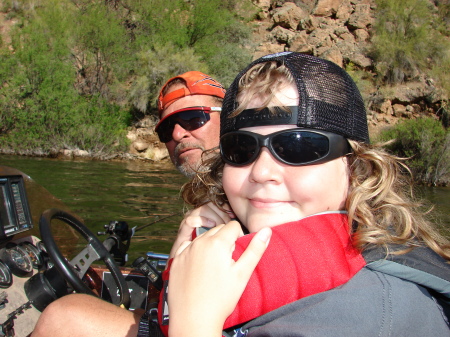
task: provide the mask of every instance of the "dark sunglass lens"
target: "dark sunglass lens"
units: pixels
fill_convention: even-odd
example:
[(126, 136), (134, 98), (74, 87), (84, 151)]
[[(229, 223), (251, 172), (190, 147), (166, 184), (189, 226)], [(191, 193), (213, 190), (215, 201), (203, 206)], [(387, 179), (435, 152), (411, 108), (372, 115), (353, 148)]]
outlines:
[(175, 124), (173, 122), (171, 118), (168, 118), (161, 123), (156, 131), (158, 135), (161, 142), (165, 143), (169, 142), (172, 138), (173, 129)]
[(201, 127), (207, 123), (210, 119), (209, 114), (204, 112), (200, 110), (193, 110), (181, 112), (174, 117), (174, 123), (177, 123), (187, 131), (193, 131)]
[(200, 128), (206, 124), (210, 119), (209, 113), (205, 113), (204, 111), (200, 110), (187, 110), (171, 115), (160, 124), (157, 130), (157, 133), (161, 142), (166, 143), (172, 140), (172, 135), (175, 125), (178, 124), (184, 129), (188, 131), (193, 131)]
[(278, 134), (272, 138), (272, 147), (278, 156), (287, 163), (296, 164), (300, 164), (315, 161), (327, 155), (329, 148), (329, 141), (326, 136), (305, 131), (289, 132)]
[(239, 165), (244, 165), (251, 162), (253, 157), (255, 156), (258, 151), (257, 144), (257, 140), (253, 137), (249, 135), (243, 134), (227, 134), (221, 138), (220, 144), (222, 157), (226, 162)]

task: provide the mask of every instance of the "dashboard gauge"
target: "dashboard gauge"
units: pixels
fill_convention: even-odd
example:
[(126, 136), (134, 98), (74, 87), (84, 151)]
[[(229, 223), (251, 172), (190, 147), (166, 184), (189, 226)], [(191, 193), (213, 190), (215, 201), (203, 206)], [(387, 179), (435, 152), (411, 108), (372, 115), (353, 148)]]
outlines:
[(0, 254), (0, 258), (8, 267), (13, 274), (19, 277), (31, 276), (33, 269), (32, 261), (26, 250), (21, 247), (17, 245), (17, 246), (2, 249)]
[(43, 264), (43, 259), (41, 255), (40, 251), (36, 246), (29, 242), (24, 242), (19, 245), (19, 246), (23, 248), (28, 254), (32, 262), (32, 267), (35, 269), (39, 269)]
[(0, 261), (0, 288), (7, 288), (11, 286), (12, 284), (12, 277), (11, 272), (7, 266), (7, 265)]

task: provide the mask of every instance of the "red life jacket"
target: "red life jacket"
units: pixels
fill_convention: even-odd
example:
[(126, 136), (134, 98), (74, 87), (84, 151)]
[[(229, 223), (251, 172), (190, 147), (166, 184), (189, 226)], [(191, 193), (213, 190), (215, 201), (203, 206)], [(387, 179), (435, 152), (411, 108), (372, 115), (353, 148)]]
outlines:
[[(280, 225), (272, 228), (272, 235), (269, 245), (251, 277), (235, 309), (225, 322), (224, 329), (239, 325), (273, 310), (307, 296), (332, 289), (345, 283), (366, 265), (360, 252), (353, 247), (346, 213), (330, 212), (310, 216), (300, 220)], [(161, 294), (158, 313), (161, 328), (167, 337), (168, 327), (168, 312), (164, 305), (167, 281)], [(233, 257), (237, 261), (248, 245), (255, 233), (238, 238)], [(170, 268), (163, 273), (163, 281), (169, 280)]]

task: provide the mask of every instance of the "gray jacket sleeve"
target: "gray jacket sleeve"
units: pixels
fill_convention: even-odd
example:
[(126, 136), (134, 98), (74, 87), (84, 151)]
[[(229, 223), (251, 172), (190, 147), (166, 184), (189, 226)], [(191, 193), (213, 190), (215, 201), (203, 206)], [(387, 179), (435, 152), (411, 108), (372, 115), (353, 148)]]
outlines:
[(239, 336), (258, 337), (270, 336), (275, 337), (293, 337), (306, 336), (310, 337), (369, 336), (418, 336), (450, 336), (449, 324), (441, 308), (426, 289), (413, 283), (382, 273), (364, 268), (348, 282), (340, 287), (308, 297), (284, 306), (260, 317), (248, 323), (242, 327)]

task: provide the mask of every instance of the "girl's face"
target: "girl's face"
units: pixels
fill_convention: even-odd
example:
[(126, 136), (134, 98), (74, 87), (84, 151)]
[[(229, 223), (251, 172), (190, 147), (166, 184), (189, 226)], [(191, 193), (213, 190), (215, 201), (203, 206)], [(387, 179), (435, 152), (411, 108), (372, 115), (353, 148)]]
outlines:
[[(267, 148), (263, 147), (259, 156), (255, 161), (247, 166), (237, 167), (225, 164), (223, 172), (223, 187), (233, 211), (250, 232), (255, 232), (264, 227), (273, 227), (284, 223), (298, 220), (310, 215), (326, 211), (335, 211), (344, 209), (349, 186), (349, 176), (347, 158), (343, 157), (321, 164), (302, 166), (292, 166), (280, 162), (273, 157)], [(285, 106), (298, 105), (298, 97), (294, 87), (288, 87), (276, 97)], [(240, 129), (265, 135), (275, 132), (296, 127), (292, 125), (274, 125), (272, 126), (259, 126)], [(255, 99), (248, 108), (255, 108), (261, 106), (259, 100)]]

